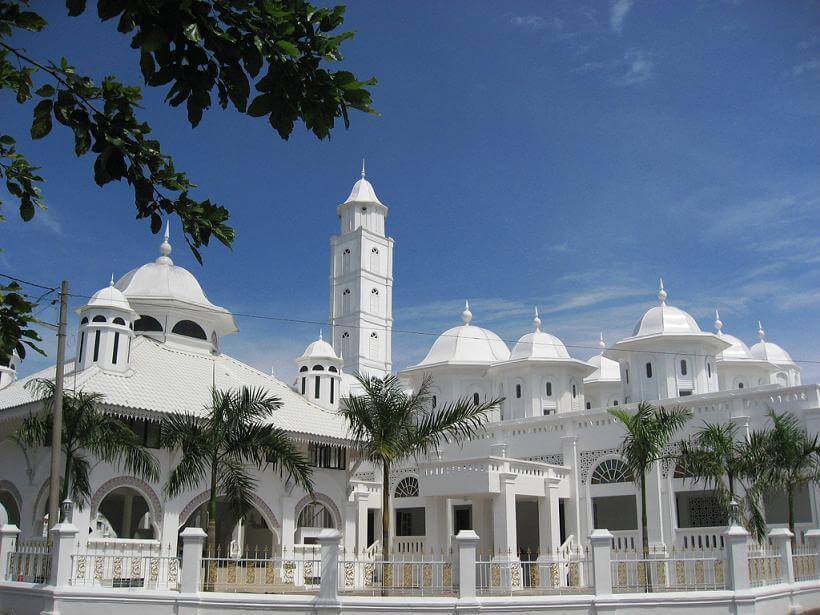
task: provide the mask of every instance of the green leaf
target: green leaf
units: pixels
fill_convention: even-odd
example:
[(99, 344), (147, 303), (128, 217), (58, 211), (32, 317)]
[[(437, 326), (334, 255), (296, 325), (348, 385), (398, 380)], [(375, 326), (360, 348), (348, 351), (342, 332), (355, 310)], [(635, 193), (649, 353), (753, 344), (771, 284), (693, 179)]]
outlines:
[(85, 11), (86, 7), (86, 0), (66, 0), (66, 4), (68, 11), (69, 16), (79, 16)]
[(271, 94), (262, 94), (254, 99), (248, 108), (247, 113), (253, 117), (261, 117), (272, 112), (275, 101), (275, 97)]
[(51, 131), (52, 125), (52, 119), (51, 112), (53, 103), (51, 99), (45, 99), (38, 103), (34, 110), (34, 120), (30, 131), (32, 139), (38, 139), (44, 137)]
[(27, 222), (31, 220), (34, 216), (35, 210), (34, 206), (31, 201), (26, 199), (21, 203), (20, 208), (20, 214), (23, 221)]
[(283, 40), (279, 40), (275, 42), (279, 48), (290, 56), (297, 59), (300, 55), (298, 48), (292, 43), (288, 41)]
[(45, 84), (35, 91), (36, 94), (41, 97), (52, 97), (55, 93), (55, 89), (51, 84)]
[(33, 12), (27, 11), (19, 13), (14, 21), (17, 26), (24, 29), (32, 31), (41, 31), (48, 23), (40, 16)]
[(13, 145), (16, 143), (15, 142), (14, 138), (9, 135), (0, 135), (0, 143), (4, 145)]
[(183, 32), (184, 36), (189, 40), (193, 42), (200, 42), (203, 38), (200, 33), (197, 23), (191, 23), (184, 27)]
[(157, 26), (147, 34), (145, 36), (141, 44), (141, 48), (143, 52), (154, 52), (168, 44), (168, 38), (162, 28)]

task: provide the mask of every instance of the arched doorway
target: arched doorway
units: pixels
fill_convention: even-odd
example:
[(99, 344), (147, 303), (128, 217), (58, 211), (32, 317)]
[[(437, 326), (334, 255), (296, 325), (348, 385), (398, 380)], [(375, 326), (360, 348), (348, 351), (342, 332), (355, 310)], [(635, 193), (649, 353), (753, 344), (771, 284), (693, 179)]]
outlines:
[(148, 502), (141, 492), (131, 487), (122, 486), (113, 490), (104, 496), (99, 505), (95, 516), (92, 520), (92, 534), (96, 536), (126, 539), (133, 539), (150, 540), (158, 537)]
[(314, 501), (306, 504), (301, 510), (298, 516), (295, 537), (295, 543), (300, 544), (315, 544), (317, 535), (324, 529), (335, 529), (336, 527), (334, 516), (329, 507), (319, 501)]
[(599, 461), (590, 473), (589, 484), (592, 524), (595, 529), (601, 528), (610, 530), (615, 537), (614, 542), (616, 549), (633, 549), (640, 546), (640, 528), (638, 518), (638, 502), (636, 489), (632, 476), (621, 459), (614, 457), (610, 457)]
[[(240, 554), (246, 552), (259, 552), (274, 553), (278, 552), (279, 546), (278, 536), (268, 521), (259, 509), (253, 506), (247, 510), (243, 516), (238, 516), (225, 499), (221, 497), (217, 501), (217, 534), (216, 543), (218, 551), (223, 554)], [(208, 514), (208, 503), (207, 499), (197, 506), (184, 521), (180, 527), (180, 532), (186, 527), (199, 527), (207, 532)]]

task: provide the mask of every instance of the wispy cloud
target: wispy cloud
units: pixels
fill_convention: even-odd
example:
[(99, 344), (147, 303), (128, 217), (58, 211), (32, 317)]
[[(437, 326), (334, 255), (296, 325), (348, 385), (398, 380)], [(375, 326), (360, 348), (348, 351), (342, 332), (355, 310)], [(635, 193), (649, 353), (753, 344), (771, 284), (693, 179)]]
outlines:
[(35, 221), (53, 233), (60, 236), (64, 235), (62, 226), (59, 220), (51, 213), (47, 210), (38, 210), (34, 218)]
[(795, 66), (791, 69), (791, 74), (795, 77), (799, 77), (807, 73), (815, 71), (820, 69), (820, 59), (814, 59), (802, 63)]
[(640, 84), (653, 79), (657, 73), (654, 54), (638, 49), (632, 49), (623, 54), (623, 56), (607, 61), (590, 61), (577, 68), (575, 72), (584, 73), (594, 73), (598, 72), (604, 74), (609, 83), (615, 86), (628, 86)]
[(622, 34), (625, 19), (632, 8), (635, 0), (615, 0), (612, 4), (610, 12), (610, 25), (613, 31), (619, 34)]
[(546, 18), (539, 15), (515, 15), (510, 18), (510, 24), (518, 28), (526, 30), (550, 30), (554, 32), (563, 32), (565, 24), (564, 20), (558, 17), (552, 17)]

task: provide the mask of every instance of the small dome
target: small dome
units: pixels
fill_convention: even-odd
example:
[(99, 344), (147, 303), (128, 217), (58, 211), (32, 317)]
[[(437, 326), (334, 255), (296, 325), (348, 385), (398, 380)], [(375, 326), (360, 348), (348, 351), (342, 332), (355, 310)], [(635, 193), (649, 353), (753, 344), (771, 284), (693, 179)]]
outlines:
[(618, 363), (600, 354), (590, 358), (587, 362), (595, 368), (594, 372), (584, 379), (585, 383), (604, 381), (611, 381), (616, 382), (620, 381), (620, 368)]
[(749, 360), (754, 358), (748, 346), (740, 339), (732, 335), (719, 332), (718, 334), (721, 339), (731, 344), (731, 346), (715, 356), (717, 361), (728, 360)]
[(319, 339), (307, 346), (300, 359), (326, 359), (339, 360), (332, 346), (328, 342), (324, 341), (321, 332)]
[(541, 331), (541, 322), (536, 308), (533, 322), (536, 330), (521, 337), (516, 344), (511, 354), (511, 360), (524, 359), (540, 359), (544, 360), (559, 359), (569, 359), (571, 358), (564, 344), (560, 339), (548, 333)]
[(467, 304), (461, 317), (466, 324), (449, 329), (437, 338), (427, 355), (417, 366), (422, 366), (443, 363), (488, 364), (506, 360), (510, 359), (510, 353), (508, 348), (498, 335), (491, 331), (477, 326), (469, 325), (472, 315)]
[(760, 341), (751, 347), (750, 351), (753, 358), (778, 365), (795, 365), (793, 360), (787, 352), (783, 348), (778, 345), (765, 340), (765, 332), (760, 321), (759, 323), (758, 336)]
[(126, 297), (119, 289), (115, 287), (112, 276), (111, 284), (95, 292), (89, 300), (85, 307), (103, 308), (124, 310), (129, 312), (133, 311)]
[(664, 288), (661, 279), (658, 295), (660, 304), (648, 310), (639, 320), (636, 324), (633, 331), (633, 337), (661, 334), (699, 334), (703, 332), (693, 317), (686, 312), (673, 306), (666, 305), (667, 293)]
[(379, 200), (371, 183), (366, 179), (364, 161), (362, 163), (361, 178), (355, 183), (351, 192), (345, 203), (373, 203), (383, 205)]

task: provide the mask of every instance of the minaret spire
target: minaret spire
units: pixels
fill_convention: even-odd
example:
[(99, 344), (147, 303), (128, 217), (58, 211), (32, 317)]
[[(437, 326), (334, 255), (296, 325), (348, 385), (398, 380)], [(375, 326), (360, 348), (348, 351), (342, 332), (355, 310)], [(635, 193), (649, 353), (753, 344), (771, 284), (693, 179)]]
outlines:
[(533, 321), (535, 328), (536, 331), (540, 331), (541, 325), (541, 320), (538, 313), (538, 310), (537, 305), (534, 309), (534, 317)]
[(715, 312), (715, 320), (714, 325), (717, 331), (717, 334), (720, 335), (722, 334), (722, 330), (723, 322), (721, 321), (718, 309), (716, 307)]
[(361, 178), (364, 179), (366, 178), (365, 163), (365, 158), (362, 159)]
[(172, 265), (173, 263), (169, 256), (172, 250), (171, 244), (169, 243), (170, 231), (170, 219), (166, 223), (163, 242), (160, 246), (160, 252), (161, 256), (157, 258), (155, 262), (159, 264), (163, 264)]
[(663, 279), (659, 277), (659, 286), (658, 297), (661, 306), (666, 306), (665, 301), (668, 295), (664, 288)]

